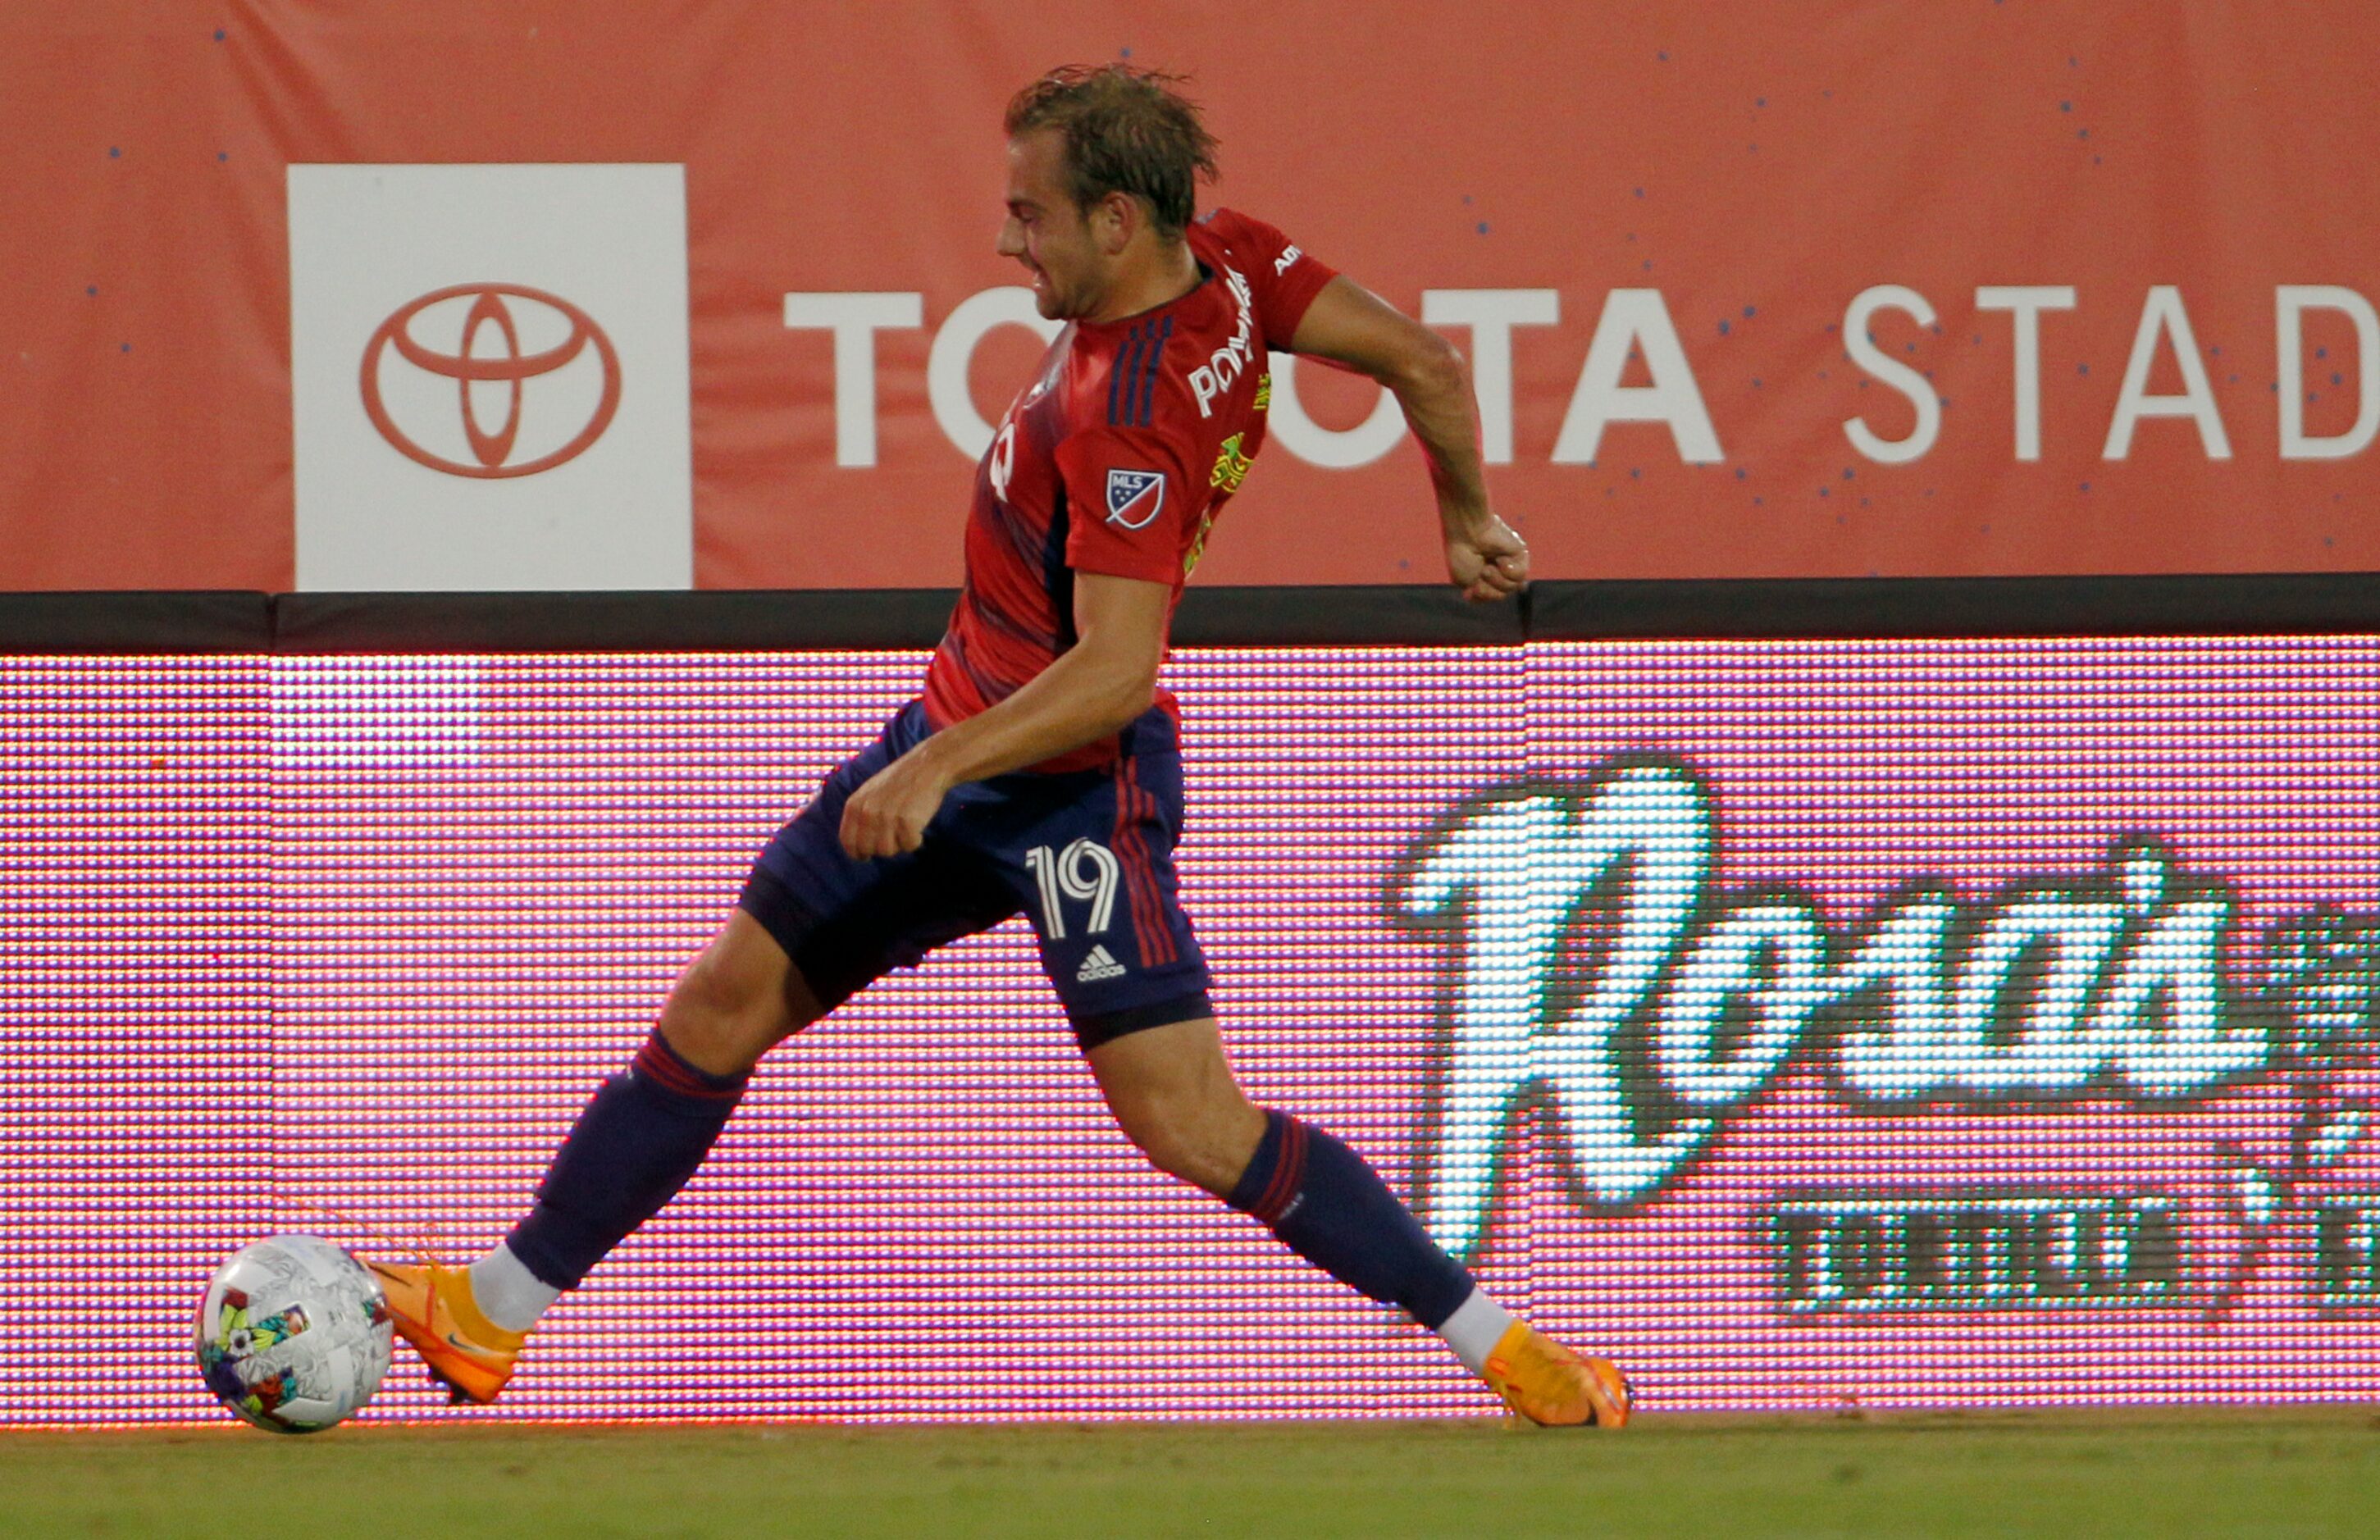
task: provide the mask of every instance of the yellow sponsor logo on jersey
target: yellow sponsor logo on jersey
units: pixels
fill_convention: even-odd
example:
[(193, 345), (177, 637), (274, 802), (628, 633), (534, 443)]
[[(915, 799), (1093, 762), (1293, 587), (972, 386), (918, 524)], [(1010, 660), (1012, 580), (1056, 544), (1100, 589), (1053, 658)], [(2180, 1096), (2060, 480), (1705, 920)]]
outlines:
[(1259, 377), (1253, 405), (1256, 411), (1269, 411), (1270, 393), (1270, 378), (1269, 372)]
[(1252, 466), (1252, 458), (1240, 453), (1244, 434), (1234, 434), (1222, 442), (1218, 458), (1210, 472), (1210, 486), (1220, 489), (1227, 494), (1236, 493)]

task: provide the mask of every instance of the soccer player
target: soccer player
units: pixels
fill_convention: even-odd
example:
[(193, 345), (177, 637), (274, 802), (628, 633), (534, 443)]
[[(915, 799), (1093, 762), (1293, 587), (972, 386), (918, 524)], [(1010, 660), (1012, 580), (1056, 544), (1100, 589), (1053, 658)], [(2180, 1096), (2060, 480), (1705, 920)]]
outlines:
[(1257, 1219), (1302, 1256), (1363, 1293), (1408, 1311), (1520, 1413), (1541, 1424), (1621, 1426), (1633, 1409), (1630, 1384), (1609, 1359), (1579, 1357), (1518, 1321), (1486, 1295), (1345, 1143), (1286, 1112), (1252, 1106), (1234, 1081), (1208, 998), (1208, 973), (1178, 899), (1172, 856), (1183, 811), (1176, 703), (1157, 683), (1175, 601), (1266, 435), (1268, 347), (1318, 356), (1370, 375), (1394, 393), (1427, 455), (1451, 581), (1472, 600), (1501, 600), (1526, 583), (1527, 547), (1488, 507), (1466, 366), (1452, 346), (1257, 220), (1222, 209), (1194, 219), (1194, 178), (1214, 173), (1214, 142), (1169, 76), (1113, 66), (1062, 68), (1025, 88), (1008, 106), (1007, 211), (997, 249), (1029, 271), (1039, 314), (1066, 323), (982, 456), (965, 533), (965, 585), (917, 698), (842, 767), (761, 854), (726, 925), (687, 968), (634, 1061), (599, 1088), (553, 1159), (530, 1210), (497, 1248), (467, 1266), (377, 1263), (398, 1328), (460, 1400), (492, 1401), (540, 1314), (681, 1188), (703, 1159), (765, 1052), (889, 970), (1024, 911), (1037, 928), (1042, 962), (1113, 1116), (1152, 1163)]

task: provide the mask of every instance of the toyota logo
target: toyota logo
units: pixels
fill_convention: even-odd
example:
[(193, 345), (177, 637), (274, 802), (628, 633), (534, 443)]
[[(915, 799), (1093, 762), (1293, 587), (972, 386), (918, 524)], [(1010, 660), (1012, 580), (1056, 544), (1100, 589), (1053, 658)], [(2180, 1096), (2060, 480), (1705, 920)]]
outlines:
[[(579, 455), (602, 434), (616, 411), (622, 382), (618, 357), (609, 338), (587, 313), (564, 299), (536, 289), (503, 284), (470, 284), (439, 289), (404, 305), (376, 328), (362, 356), (361, 386), (366, 414), (391, 445), (418, 463), (442, 472), (481, 479), (523, 477), (552, 468)], [(443, 306), (438, 331), (455, 341), (451, 352), (426, 344), (414, 329), (418, 317)], [(435, 401), (447, 379), (454, 382), (461, 430), (459, 440)], [(538, 394), (553, 397), (554, 406), (523, 412), (526, 383), (549, 378)], [(383, 381), (383, 357), (390, 350), (424, 374), (407, 382), (392, 364)], [(572, 370), (591, 344), (600, 382), (587, 364)], [(424, 446), (425, 437), (449, 454)], [(536, 350), (524, 353), (524, 334)], [(402, 415), (414, 430), (398, 426)]]

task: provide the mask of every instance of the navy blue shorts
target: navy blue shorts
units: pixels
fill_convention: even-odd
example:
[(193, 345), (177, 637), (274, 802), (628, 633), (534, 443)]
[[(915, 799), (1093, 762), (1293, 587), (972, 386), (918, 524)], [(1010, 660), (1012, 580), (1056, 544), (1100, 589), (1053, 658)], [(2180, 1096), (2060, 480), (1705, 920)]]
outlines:
[(875, 743), (832, 771), (813, 801), (783, 827), (759, 855), (739, 902), (785, 949), (820, 1002), (830, 1010), (892, 968), (916, 965), (933, 949), (1025, 912), (1038, 932), (1042, 964), (1085, 1049), (1137, 1030), (1210, 1015), (1208, 970), (1178, 897), (1172, 853), (1179, 835), (1183, 796), (1178, 743), (1171, 719), (1154, 708), (1123, 731), (1123, 755), (1114, 769), (1057, 773), (1014, 773), (962, 784), (948, 795), (916, 853), (860, 862), (844, 853), (838, 836), (844, 803), (861, 783), (929, 735), (922, 703), (913, 701), (890, 721)]

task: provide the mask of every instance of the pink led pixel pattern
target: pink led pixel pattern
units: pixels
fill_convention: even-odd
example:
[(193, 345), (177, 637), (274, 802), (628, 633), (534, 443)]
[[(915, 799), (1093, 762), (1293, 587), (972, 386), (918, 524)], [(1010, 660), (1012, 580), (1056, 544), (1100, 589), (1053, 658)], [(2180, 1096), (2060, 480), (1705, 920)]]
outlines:
[(0, 662), (0, 1265), (21, 1328), (0, 1364), (0, 1420), (56, 1422), (196, 1414), (189, 1329), (198, 1291), (223, 1256), (270, 1228), (275, 1140), (269, 893), (271, 845), (265, 756), (267, 672), (262, 659), (43, 658)]
[[(1332, 1127), (1371, 1158), (1495, 1291), (1558, 1334), (1622, 1358), (1653, 1410), (2338, 1398), (2380, 1391), (2380, 641), (2326, 637), (2087, 641), (1657, 643), (1185, 651), (1168, 675), (1184, 703), (1189, 819), (1179, 865), (1237, 1064), (1253, 1095)], [(677, 969), (722, 919), (759, 844), (917, 685), (919, 654), (11, 661), (0, 696), (7, 883), (0, 903), (0, 1265), (77, 1291), (89, 1331), (0, 1370), (0, 1422), (213, 1418), (187, 1355), (188, 1311), (217, 1256), (275, 1227), (376, 1244), (291, 1196), (464, 1254), (503, 1233), (589, 1092), (634, 1051)], [(494, 1417), (735, 1416), (884, 1418), (1458, 1414), (1492, 1409), (1433, 1339), (1308, 1270), (1254, 1223), (1150, 1171), (1111, 1128), (1016, 920), (881, 983), (769, 1059), (709, 1166), (553, 1315)], [(368, 1419), (429, 1415), (441, 1406), (403, 1356)]]

